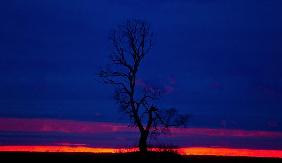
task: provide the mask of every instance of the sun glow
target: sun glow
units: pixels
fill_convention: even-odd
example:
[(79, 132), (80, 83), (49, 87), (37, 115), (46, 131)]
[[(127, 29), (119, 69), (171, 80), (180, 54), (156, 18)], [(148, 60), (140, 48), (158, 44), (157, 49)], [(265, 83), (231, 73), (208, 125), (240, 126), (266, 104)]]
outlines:
[[(177, 152), (183, 155), (199, 155), (222, 156), (237, 156), (258, 157), (263, 157), (282, 158), (282, 150), (268, 150), (246, 149), (236, 149), (230, 148), (196, 147), (189, 147), (187, 148), (183, 148), (175, 149)], [(138, 151), (138, 149), (136, 148), (97, 148), (81, 146), (0, 146), (0, 152), (76, 152), (99, 153), (122, 153)], [(151, 149), (154, 151), (158, 151), (158, 149)]]

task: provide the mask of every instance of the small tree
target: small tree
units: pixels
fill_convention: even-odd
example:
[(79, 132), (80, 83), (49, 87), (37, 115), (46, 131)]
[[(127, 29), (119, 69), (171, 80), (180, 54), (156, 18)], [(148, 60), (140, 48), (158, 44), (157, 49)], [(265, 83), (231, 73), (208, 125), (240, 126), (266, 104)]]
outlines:
[(155, 100), (159, 99), (162, 93), (161, 89), (149, 86), (147, 86), (142, 89), (137, 89), (136, 85), (137, 77), (137, 73), (145, 56), (149, 53), (152, 47), (152, 39), (153, 35), (150, 29), (150, 25), (144, 21), (135, 19), (133, 20), (129, 20), (125, 23), (121, 25), (110, 34), (110, 38), (113, 50), (110, 56), (111, 64), (99, 72), (98, 76), (103, 79), (104, 83), (112, 85), (115, 89), (114, 98), (119, 105), (122, 111), (127, 114), (131, 121), (131, 125), (138, 128), (140, 133), (139, 144), (139, 149), (142, 153), (147, 151), (147, 139), (150, 134), (158, 134), (168, 130), (168, 128), (173, 126), (177, 127), (185, 124), (187, 120), (187, 116), (178, 114), (175, 108), (167, 109), (161, 109), (153, 103)]

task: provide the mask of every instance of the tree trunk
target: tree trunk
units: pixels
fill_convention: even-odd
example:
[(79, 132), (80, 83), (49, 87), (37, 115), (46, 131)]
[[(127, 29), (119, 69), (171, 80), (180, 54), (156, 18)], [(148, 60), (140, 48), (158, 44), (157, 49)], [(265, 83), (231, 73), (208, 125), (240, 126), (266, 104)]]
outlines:
[(148, 151), (147, 147), (147, 143), (148, 133), (145, 129), (145, 131), (141, 132), (139, 140), (139, 151), (143, 153), (146, 153)]

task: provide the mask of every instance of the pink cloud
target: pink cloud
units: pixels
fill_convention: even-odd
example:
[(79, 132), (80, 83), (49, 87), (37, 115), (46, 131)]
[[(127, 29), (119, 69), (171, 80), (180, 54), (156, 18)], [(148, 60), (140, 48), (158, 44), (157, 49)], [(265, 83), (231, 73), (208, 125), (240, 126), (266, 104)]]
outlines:
[(140, 79), (137, 79), (136, 81), (136, 85), (142, 87), (146, 87), (147, 85), (144, 80)]
[(168, 79), (169, 84), (173, 84), (172, 85), (176, 84), (176, 78), (173, 76), (169, 76)]
[(282, 138), (282, 132), (268, 131), (261, 131), (257, 130), (249, 131), (251, 130), (232, 129), (220, 129), (202, 128), (187, 128), (183, 129), (176, 128), (172, 129), (172, 131), (173, 135), (177, 137), (178, 136), (193, 136), (191, 135), (197, 136), (197, 135), (201, 136), (220, 137), (259, 137), (278, 138)]
[(174, 92), (175, 88), (169, 85), (165, 85), (167, 86), (164, 86), (164, 92), (165, 94), (169, 94), (173, 92)]
[(62, 120), (40, 119), (30, 119), (8, 118), (0, 118), (0, 131), (9, 131), (30, 132), (52, 132), (73, 133), (90, 133), (88, 134), (102, 133), (126, 132), (135, 131), (131, 128), (128, 128), (126, 125), (113, 123), (93, 122), (71, 121), (73, 120)]
[[(159, 81), (160, 83), (159, 85), (162, 92), (167, 95), (168, 94), (170, 94), (174, 92), (175, 91), (175, 87), (174, 86), (176, 82), (175, 78), (173, 77), (167, 77), (169, 78)], [(139, 87), (143, 88), (152, 89), (155, 87), (147, 83), (143, 80), (141, 79), (137, 79), (136, 81), (136, 85)]]
[(217, 89), (222, 89), (223, 87), (224, 86), (220, 83), (216, 81), (214, 83), (213, 81), (210, 85), (210, 88)]
[(266, 85), (260, 84), (262, 85), (258, 85), (257, 88), (261, 93), (267, 96), (274, 97), (281, 97), (282, 95), (282, 91), (279, 89), (277, 89), (271, 86), (267, 85)]
[(175, 90), (175, 88), (176, 80), (174, 76), (169, 76), (168, 78), (162, 81), (164, 86), (163, 85), (163, 90), (165, 94), (170, 94), (174, 92)]
[[(137, 129), (133, 128), (129, 128), (126, 124), (113, 123), (107, 122), (88, 122), (68, 120), (39, 119), (30, 119), (8, 118), (0, 118), (0, 132), (7, 132), (11, 131), (18, 132), (41, 132), (45, 133), (50, 132), (71, 133), (78, 134), (93, 134), (106, 133), (113, 134), (119, 132), (127, 132), (138, 133)], [(175, 137), (198, 136), (221, 137), (238, 137), (245, 138), (243, 137), (278, 138), (282, 138), (282, 132), (268, 131), (255, 131), (236, 129), (223, 129), (201, 128), (172, 128), (171, 131), (172, 134), (165, 136), (170, 137)]]

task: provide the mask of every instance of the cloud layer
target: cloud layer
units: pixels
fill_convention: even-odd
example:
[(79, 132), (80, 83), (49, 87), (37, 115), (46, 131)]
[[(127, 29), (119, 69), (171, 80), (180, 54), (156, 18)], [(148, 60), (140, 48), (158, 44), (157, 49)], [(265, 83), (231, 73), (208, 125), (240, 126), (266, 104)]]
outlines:
[[(103, 122), (90, 122), (82, 121), (64, 120), (42, 119), (30, 119), (8, 118), (0, 118), (0, 137), (2, 141), (11, 142), (19, 142), (19, 146), (23, 141), (26, 145), (34, 138), (34, 142), (45, 144), (56, 144), (54, 145), (72, 143), (99, 146), (113, 146), (117, 145), (122, 146), (132, 145), (137, 142), (138, 134), (137, 129), (128, 127), (127, 124)], [(169, 134), (164, 135), (157, 141), (152, 143), (173, 143), (176, 145), (181, 147), (186, 146), (218, 146), (237, 147), (244, 148), (242, 147), (263, 148), (274, 148), (276, 149), (280, 147), (282, 140), (282, 132), (250, 130), (213, 128), (172, 128)], [(271, 146), (271, 141), (277, 141), (276, 146)], [(15, 136), (13, 137), (8, 137), (7, 134), (12, 132)], [(35, 140), (39, 138), (42, 138), (36, 142)], [(20, 136), (18, 135), (25, 133), (24, 135)]]

